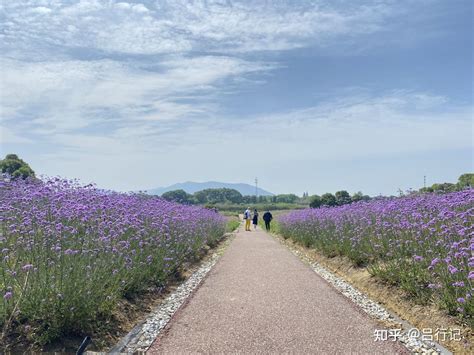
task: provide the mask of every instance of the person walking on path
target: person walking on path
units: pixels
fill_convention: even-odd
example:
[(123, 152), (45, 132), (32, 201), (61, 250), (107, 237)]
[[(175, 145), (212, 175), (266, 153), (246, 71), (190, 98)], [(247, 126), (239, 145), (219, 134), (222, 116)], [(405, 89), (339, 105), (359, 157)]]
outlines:
[(345, 296), (313, 271), (287, 248), (262, 230), (257, 229), (251, 237), (236, 237), (193, 294), (174, 316), (171, 321), (149, 349), (146, 355), (165, 354), (399, 354), (409, 354), (399, 341), (374, 341), (376, 332), (381, 332), (381, 325), (362, 311)]
[(262, 217), (265, 223), (265, 227), (267, 232), (271, 231), (270, 230), (270, 223), (273, 218), (273, 217), (269, 210), (267, 210)]
[(253, 214), (253, 218), (252, 220), (254, 227), (255, 231), (257, 229), (258, 221), (258, 217), (259, 215), (257, 209), (255, 209)]
[(244, 213), (245, 227), (245, 231), (250, 231), (251, 214), (249, 206), (246, 211)]

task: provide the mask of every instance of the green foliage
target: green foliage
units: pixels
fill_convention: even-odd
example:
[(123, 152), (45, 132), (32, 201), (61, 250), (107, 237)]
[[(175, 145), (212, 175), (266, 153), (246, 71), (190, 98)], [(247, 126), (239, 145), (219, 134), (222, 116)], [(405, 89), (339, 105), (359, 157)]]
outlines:
[(350, 196), (348, 192), (344, 190), (340, 190), (342, 191), (338, 191), (335, 193), (336, 203), (339, 206), (351, 203), (352, 201)]
[(474, 173), (467, 173), (460, 175), (456, 184), (447, 182), (443, 183), (436, 183), (431, 186), (421, 188), (418, 192), (425, 193), (434, 193), (432, 192), (441, 193), (446, 193), (451, 192), (460, 191), (467, 188), (474, 188)]
[(203, 204), (207, 203), (207, 195), (204, 189), (203, 191), (199, 191), (194, 193), (194, 197), (198, 204)]
[(298, 196), (297, 196), (294, 194), (280, 194), (275, 196), (275, 202), (278, 203), (294, 203), (298, 200)]
[(254, 195), (250, 196), (243, 196), (242, 201), (243, 204), (256, 204), (257, 202), (257, 197)]
[(309, 206), (312, 208), (317, 208), (321, 207), (322, 203), (321, 197), (319, 195), (315, 195), (311, 197), (310, 204)]
[(28, 164), (21, 159), (15, 154), (7, 154), (3, 160), (0, 160), (0, 172), (10, 175), (13, 179), (20, 178), (25, 179), (29, 177), (34, 177), (35, 175), (34, 171), (30, 167)]
[(328, 206), (330, 207), (335, 206), (337, 205), (336, 198), (333, 194), (329, 193), (326, 193), (321, 196), (321, 201), (322, 205)]
[(243, 213), (246, 208), (250, 206), (252, 210), (256, 209), (261, 212), (268, 210), (272, 211), (279, 210), (288, 210), (303, 209), (308, 207), (305, 205), (294, 204), (280, 203), (264, 203), (262, 204), (258, 203), (253, 204), (217, 204), (213, 205), (218, 209), (221, 214), (228, 214), (235, 213), (233, 214)]
[(182, 189), (178, 189), (178, 190), (169, 191), (162, 194), (161, 197), (166, 200), (184, 204), (193, 204), (194, 201), (193, 196), (187, 193), (183, 190)]
[(453, 192), (457, 190), (457, 185), (452, 183), (435, 183), (437, 184), (433, 184), (431, 188), (432, 188), (434, 192)]
[(204, 204), (229, 203), (242, 203), (243, 197), (240, 192), (234, 189), (224, 188), (220, 188), (218, 189), (206, 189), (196, 192), (194, 195), (195, 200), (200, 204)]
[(226, 232), (232, 232), (238, 228), (240, 224), (240, 222), (238, 218), (229, 218), (226, 225)]
[(360, 191), (355, 193), (351, 196), (351, 201), (354, 202), (364, 201), (368, 201), (372, 198), (369, 197), (371, 196), (365, 195)]
[(470, 187), (471, 188), (473, 188), (474, 186), (474, 173), (464, 173), (466, 174), (462, 174), (458, 179), (458, 184), (457, 182), (458, 187), (462, 189)]

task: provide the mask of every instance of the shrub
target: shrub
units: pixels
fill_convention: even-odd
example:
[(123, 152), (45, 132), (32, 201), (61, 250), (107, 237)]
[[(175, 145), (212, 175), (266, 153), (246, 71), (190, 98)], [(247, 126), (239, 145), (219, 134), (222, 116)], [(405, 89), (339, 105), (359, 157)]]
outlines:
[(0, 182), (0, 241), (1, 245), (0, 274), (0, 284), (3, 300), (0, 304), (0, 325), (7, 328), (12, 320), (37, 327), (37, 341), (46, 342), (64, 333), (89, 331), (96, 320), (109, 317), (120, 299), (140, 292), (153, 285), (163, 285), (184, 261), (195, 258), (204, 245), (215, 243), (225, 232), (225, 219), (217, 213), (198, 207), (180, 205), (152, 196), (99, 191), (91, 186), (83, 187), (72, 181), (55, 179), (48, 182), (23, 180)]
[(370, 272), (392, 284), (396, 284), (422, 302), (433, 298), (452, 314), (460, 315), (472, 321), (474, 310), (472, 295), (474, 272), (474, 258), (472, 254), (474, 247), (474, 189), (458, 192), (443, 194), (420, 194), (397, 198), (372, 200), (371, 202), (360, 202), (334, 208), (307, 209), (288, 213), (279, 218), (279, 228), (284, 237), (293, 239), (307, 246), (314, 247), (328, 256), (343, 255), (349, 257), (356, 265), (367, 265)]

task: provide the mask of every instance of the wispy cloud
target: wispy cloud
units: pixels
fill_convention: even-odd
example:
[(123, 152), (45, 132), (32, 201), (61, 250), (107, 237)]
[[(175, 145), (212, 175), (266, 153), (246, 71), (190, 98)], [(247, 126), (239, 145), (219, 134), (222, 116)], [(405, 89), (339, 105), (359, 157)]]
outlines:
[[(159, 156), (161, 165), (180, 158), (195, 166), (204, 157), (215, 155), (215, 160), (225, 159), (225, 152), (239, 154), (240, 147), (254, 142), (257, 152), (272, 146), (283, 157), (290, 159), (295, 150), (301, 150), (310, 159), (338, 157), (347, 152), (355, 156), (377, 152), (415, 151), (436, 145), (456, 148), (467, 144), (467, 138), (441, 135), (456, 129), (465, 132), (471, 108), (454, 103), (447, 97), (422, 90), (408, 91), (404, 89), (375, 94), (363, 91), (323, 100), (284, 111), (240, 117), (225, 109), (224, 99), (250, 87), (264, 86), (274, 73), (286, 65), (281, 54), (308, 47), (322, 54), (335, 52), (342, 54), (365, 50), (372, 45), (400, 45), (406, 42), (402, 34), (410, 31), (410, 42), (424, 36), (423, 30), (412, 31), (413, 18), (427, 16), (424, 10), (437, 0), (415, 1), (368, 0), (355, 2), (325, 1), (173, 1), (28, 0), (3, 2), (0, 6), (0, 93), (2, 142), (43, 144), (55, 147), (54, 157), (65, 163), (78, 162), (72, 174), (81, 177), (80, 162), (92, 158), (98, 168), (106, 162), (121, 165), (140, 154), (139, 164)], [(46, 155), (40, 158), (45, 167), (51, 167), (51, 148)], [(338, 137), (341, 129), (351, 138)], [(243, 126), (252, 128), (245, 134), (240, 133)], [(383, 41), (373, 39), (375, 35), (382, 35)], [(270, 145), (271, 139), (282, 144)], [(252, 102), (240, 103), (251, 106)]]
[[(392, 2), (368, 1), (341, 5), (318, 1), (285, 1), (276, 3), (248, 1), (153, 1), (131, 2), (85, 0), (77, 2), (39, 1), (7, 2), (2, 6), (5, 30), (3, 38), (8, 49), (28, 48), (42, 46), (60, 46), (67, 50), (86, 48), (102, 51), (135, 54), (154, 54), (209, 50), (239, 52), (292, 49), (314, 43), (322, 43), (338, 35), (354, 36), (387, 30), (387, 18), (395, 19), (406, 8)], [(404, 21), (398, 19), (394, 25)]]
[(370, 1), (350, 6), (339, 6), (317, 1), (267, 3), (220, 1), (131, 1), (127, 2), (87, 0), (75, 1), (53, 1), (33, 0), (25, 2), (6, 2), (1, 5), (2, 72), (1, 87), (2, 113), (3, 119), (15, 123), (15, 127), (8, 123), (11, 130), (28, 128), (29, 134), (46, 135), (85, 129), (108, 124), (111, 132), (132, 122), (147, 128), (150, 124), (138, 121), (159, 121), (215, 115), (220, 111), (217, 97), (241, 86), (256, 85), (265, 81), (265, 77), (255, 75), (277, 69), (279, 64), (254, 58), (251, 54), (261, 51), (278, 51), (313, 45), (328, 45), (335, 37), (340, 45), (341, 40), (387, 30), (387, 18), (395, 19), (405, 6), (396, 6), (391, 2)]
[[(54, 135), (51, 143), (64, 147), (59, 151), (44, 156), (36, 163), (56, 171), (53, 162), (63, 161), (61, 168), (86, 181), (91, 179), (88, 173), (81, 168), (85, 164), (95, 171), (105, 170), (107, 174), (97, 174), (93, 180), (103, 186), (111, 186), (111, 179), (115, 176), (113, 188), (126, 190), (170, 184), (174, 182), (188, 179), (191, 171), (193, 179), (205, 181), (214, 178), (231, 181), (246, 175), (240, 171), (245, 167), (250, 182), (255, 173), (264, 169), (267, 183), (276, 177), (270, 174), (284, 174), (298, 180), (296, 171), (283, 173), (284, 167), (298, 167), (307, 172), (337, 162), (358, 161), (425, 154), (432, 152), (470, 149), (472, 145), (472, 106), (452, 105), (449, 111), (439, 110), (446, 98), (423, 92), (394, 91), (383, 94), (365, 94), (340, 97), (326, 101), (317, 106), (280, 113), (261, 115), (239, 119), (215, 117), (202, 122), (197, 121), (185, 127), (153, 126), (124, 127), (111, 134), (80, 134), (73, 132)], [(144, 171), (140, 187), (119, 177), (140, 171)], [(273, 189), (279, 189), (276, 181)]]

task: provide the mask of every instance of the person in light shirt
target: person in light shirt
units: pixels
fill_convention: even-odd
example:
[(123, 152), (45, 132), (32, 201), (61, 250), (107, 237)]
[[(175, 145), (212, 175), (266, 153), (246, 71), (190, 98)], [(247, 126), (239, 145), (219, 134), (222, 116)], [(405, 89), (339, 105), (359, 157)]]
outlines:
[(244, 211), (245, 228), (246, 231), (250, 231), (250, 227), (251, 217), (250, 207), (249, 206), (245, 212)]

